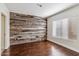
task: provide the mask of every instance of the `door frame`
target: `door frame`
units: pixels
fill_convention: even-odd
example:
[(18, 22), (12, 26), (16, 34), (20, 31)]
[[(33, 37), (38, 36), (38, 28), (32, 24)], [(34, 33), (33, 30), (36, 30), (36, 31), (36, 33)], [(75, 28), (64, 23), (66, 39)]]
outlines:
[[(0, 54), (2, 54), (5, 49), (5, 45), (6, 35), (5, 36), (6, 30), (6, 15), (3, 13), (1, 13), (1, 20), (2, 20), (2, 16), (4, 16), (4, 27), (5, 25), (4, 32), (4, 50), (0, 52), (2, 53)], [(2, 29), (2, 25), (1, 23), (1, 27)], [(2, 22), (3, 21), (1, 21), (1, 22)], [(1, 38), (1, 40), (2, 40), (2, 39)], [(1, 48), (2, 48), (2, 47), (1, 46)]]

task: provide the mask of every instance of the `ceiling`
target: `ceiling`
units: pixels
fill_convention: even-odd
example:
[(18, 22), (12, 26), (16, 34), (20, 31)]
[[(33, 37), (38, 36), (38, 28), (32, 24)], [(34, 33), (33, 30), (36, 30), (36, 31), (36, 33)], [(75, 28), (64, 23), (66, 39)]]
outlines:
[[(64, 9), (65, 9), (75, 4), (71, 3), (6, 3), (7, 6), (10, 11), (13, 12), (20, 13), (28, 15), (32, 15), (42, 17), (47, 17), (56, 13), (63, 10)], [(41, 4), (42, 7), (40, 7)]]

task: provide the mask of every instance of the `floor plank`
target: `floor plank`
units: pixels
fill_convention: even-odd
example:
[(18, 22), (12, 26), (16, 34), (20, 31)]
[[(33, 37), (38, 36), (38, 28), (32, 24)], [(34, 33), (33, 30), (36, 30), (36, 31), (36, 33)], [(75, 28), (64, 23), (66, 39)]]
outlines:
[(4, 51), (2, 55), (5, 56), (79, 56), (79, 53), (73, 51), (69, 49), (63, 47), (54, 43), (52, 43), (48, 41), (42, 41), (42, 42), (28, 43), (16, 45), (12, 46), (8, 49)]

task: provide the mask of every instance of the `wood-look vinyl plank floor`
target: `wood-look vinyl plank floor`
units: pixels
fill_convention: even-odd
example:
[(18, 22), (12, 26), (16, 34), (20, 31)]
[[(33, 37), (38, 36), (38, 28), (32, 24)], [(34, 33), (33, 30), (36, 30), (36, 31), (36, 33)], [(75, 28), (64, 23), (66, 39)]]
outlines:
[(10, 48), (4, 51), (2, 55), (3, 56), (79, 56), (79, 53), (76, 52), (66, 48), (54, 43), (47, 41), (42, 41), (40, 42), (28, 43), (16, 45), (10, 46)]

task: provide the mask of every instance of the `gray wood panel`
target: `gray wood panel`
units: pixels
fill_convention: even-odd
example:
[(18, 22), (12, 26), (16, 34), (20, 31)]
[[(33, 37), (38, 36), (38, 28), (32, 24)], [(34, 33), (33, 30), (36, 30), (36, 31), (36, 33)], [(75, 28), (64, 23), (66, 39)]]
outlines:
[(11, 12), (10, 15), (11, 16), (10, 20), (11, 18), (10, 23), (10, 35), (11, 41), (11, 45), (18, 44), (20, 44), (21, 41), (21, 44), (23, 39), (23, 43), (32, 42), (38, 41), (46, 39), (45, 36), (46, 38), (46, 20), (40, 17), (27, 15), (20, 14)]

